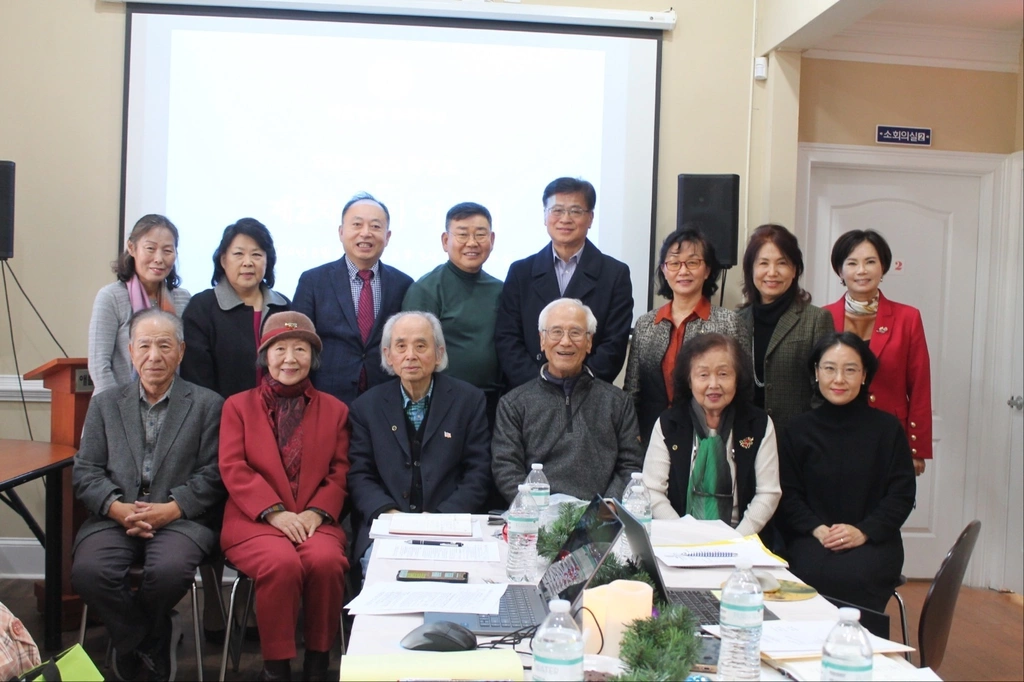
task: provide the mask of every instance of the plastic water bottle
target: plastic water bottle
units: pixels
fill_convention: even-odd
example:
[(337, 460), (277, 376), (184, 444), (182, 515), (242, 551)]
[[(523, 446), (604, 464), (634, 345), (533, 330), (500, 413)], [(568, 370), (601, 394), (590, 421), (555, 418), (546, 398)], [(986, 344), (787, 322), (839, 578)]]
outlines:
[(533, 498), (539, 510), (542, 511), (547, 508), (549, 504), (550, 488), (549, 482), (543, 472), (543, 463), (533, 463), (530, 472), (526, 478), (525, 483), (530, 486)]
[(719, 680), (760, 680), (760, 645), (763, 617), (763, 592), (752, 570), (752, 564), (748, 561), (737, 561), (736, 568), (722, 589), (720, 617), (721, 642), (718, 666)]
[(830, 632), (823, 646), (821, 676), (821, 680), (871, 680), (873, 673), (873, 652), (869, 636), (859, 622), (860, 616), (859, 609), (846, 607), (839, 609), (839, 621)]
[(549, 604), (549, 613), (538, 629), (532, 641), (533, 655), (532, 679), (539, 681), (582, 681), (584, 674), (584, 643), (582, 634), (570, 612), (570, 603), (565, 600), (551, 600)]
[(534, 578), (537, 561), (537, 538), (539, 522), (539, 511), (533, 497), (530, 486), (525, 483), (518, 486), (519, 491), (508, 511), (508, 542), (509, 546), (506, 573), (509, 582), (531, 582)]
[(651, 534), (652, 516), (652, 504), (650, 494), (643, 481), (643, 473), (634, 471), (631, 476), (631, 480), (623, 496), (623, 503), (625, 507), (636, 519), (642, 523), (649, 536)]

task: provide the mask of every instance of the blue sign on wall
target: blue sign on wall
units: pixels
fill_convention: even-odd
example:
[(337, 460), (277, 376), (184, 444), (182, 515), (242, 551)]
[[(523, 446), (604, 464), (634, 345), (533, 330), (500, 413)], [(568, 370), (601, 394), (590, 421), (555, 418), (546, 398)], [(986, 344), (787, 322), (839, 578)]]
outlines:
[(931, 128), (921, 128), (897, 126), (879, 125), (876, 128), (876, 143), (889, 144), (900, 144), (922, 146), (931, 146)]

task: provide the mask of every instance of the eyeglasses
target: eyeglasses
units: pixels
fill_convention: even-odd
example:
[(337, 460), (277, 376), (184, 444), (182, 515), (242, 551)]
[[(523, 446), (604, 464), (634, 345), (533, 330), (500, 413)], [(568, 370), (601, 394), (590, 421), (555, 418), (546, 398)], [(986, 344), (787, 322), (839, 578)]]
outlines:
[(698, 258), (693, 258), (683, 261), (667, 261), (662, 265), (670, 272), (677, 272), (681, 267), (685, 266), (686, 270), (691, 271), (695, 271), (702, 267), (705, 262), (704, 259)]
[[(847, 366), (841, 370), (844, 377), (848, 380), (853, 380), (859, 377), (863, 372), (863, 367)], [(841, 371), (836, 367), (831, 365), (819, 366), (816, 367), (820, 373), (825, 377), (829, 379), (833, 378)]]
[(473, 233), (463, 232), (458, 232), (450, 233), (453, 239), (460, 245), (464, 245), (474, 240), (478, 243), (483, 243), (487, 241), (491, 232), (481, 230)]
[(574, 220), (579, 218), (592, 211), (577, 206), (571, 207), (567, 209), (559, 205), (546, 209), (548, 214), (556, 218), (560, 219), (567, 214)]
[(546, 329), (540, 330), (551, 340), (555, 342), (559, 342), (567, 335), (572, 343), (578, 343), (588, 336), (589, 332), (581, 328), (575, 327), (567, 330), (558, 327), (550, 329)]

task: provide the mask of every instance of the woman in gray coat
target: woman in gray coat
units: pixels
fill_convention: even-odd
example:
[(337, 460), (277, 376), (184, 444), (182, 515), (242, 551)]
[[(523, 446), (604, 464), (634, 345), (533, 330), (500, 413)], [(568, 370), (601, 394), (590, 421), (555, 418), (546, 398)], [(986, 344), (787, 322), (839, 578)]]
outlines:
[(641, 438), (645, 447), (650, 439), (652, 430), (660, 415), (673, 403), (673, 374), (677, 357), (684, 342), (700, 334), (715, 332), (735, 337), (745, 352), (749, 352), (750, 342), (749, 330), (734, 312), (711, 304), (710, 299), (718, 289), (717, 281), (722, 269), (717, 259), (714, 247), (701, 232), (698, 223), (687, 223), (668, 236), (662, 244), (656, 276), (659, 295), (670, 300), (666, 304), (641, 316), (637, 321), (630, 346), (623, 389), (633, 398)]
[(821, 404), (821, 398), (814, 386), (808, 363), (812, 349), (818, 340), (835, 331), (831, 313), (810, 304), (811, 297), (798, 283), (804, 268), (802, 256), (796, 237), (783, 226), (767, 224), (758, 227), (752, 234), (742, 260), (744, 278), (743, 291), (746, 300), (738, 312), (752, 331), (752, 356), (754, 371), (754, 404), (768, 413), (779, 431), (783, 430), (790, 419)]
[(112, 265), (117, 281), (100, 289), (95, 299), (89, 329), (88, 367), (90, 376), (94, 384), (94, 395), (129, 381), (132, 377), (132, 366), (129, 356), (129, 321), (134, 313), (154, 306), (180, 316), (191, 298), (188, 291), (180, 287), (180, 280), (175, 267), (179, 236), (176, 228), (164, 215), (148, 214), (139, 219), (128, 237), (125, 250)]

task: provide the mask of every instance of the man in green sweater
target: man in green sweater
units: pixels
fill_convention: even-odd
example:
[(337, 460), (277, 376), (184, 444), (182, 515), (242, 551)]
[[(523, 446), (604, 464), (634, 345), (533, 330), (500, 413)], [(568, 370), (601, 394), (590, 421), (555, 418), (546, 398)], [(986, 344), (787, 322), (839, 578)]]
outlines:
[(419, 310), (433, 313), (440, 321), (446, 342), (449, 360), (448, 374), (480, 388), (487, 397), (487, 413), (489, 425), (493, 428), (495, 411), (501, 387), (501, 372), (494, 343), (494, 332), (498, 306), (503, 283), (482, 270), (493, 248), (495, 236), (492, 230), (490, 213), (483, 205), (465, 201), (454, 206), (447, 212), (445, 230), (441, 236), (441, 244), (448, 257), (448, 261), (416, 281), (407, 291), (402, 306), (403, 311)]

